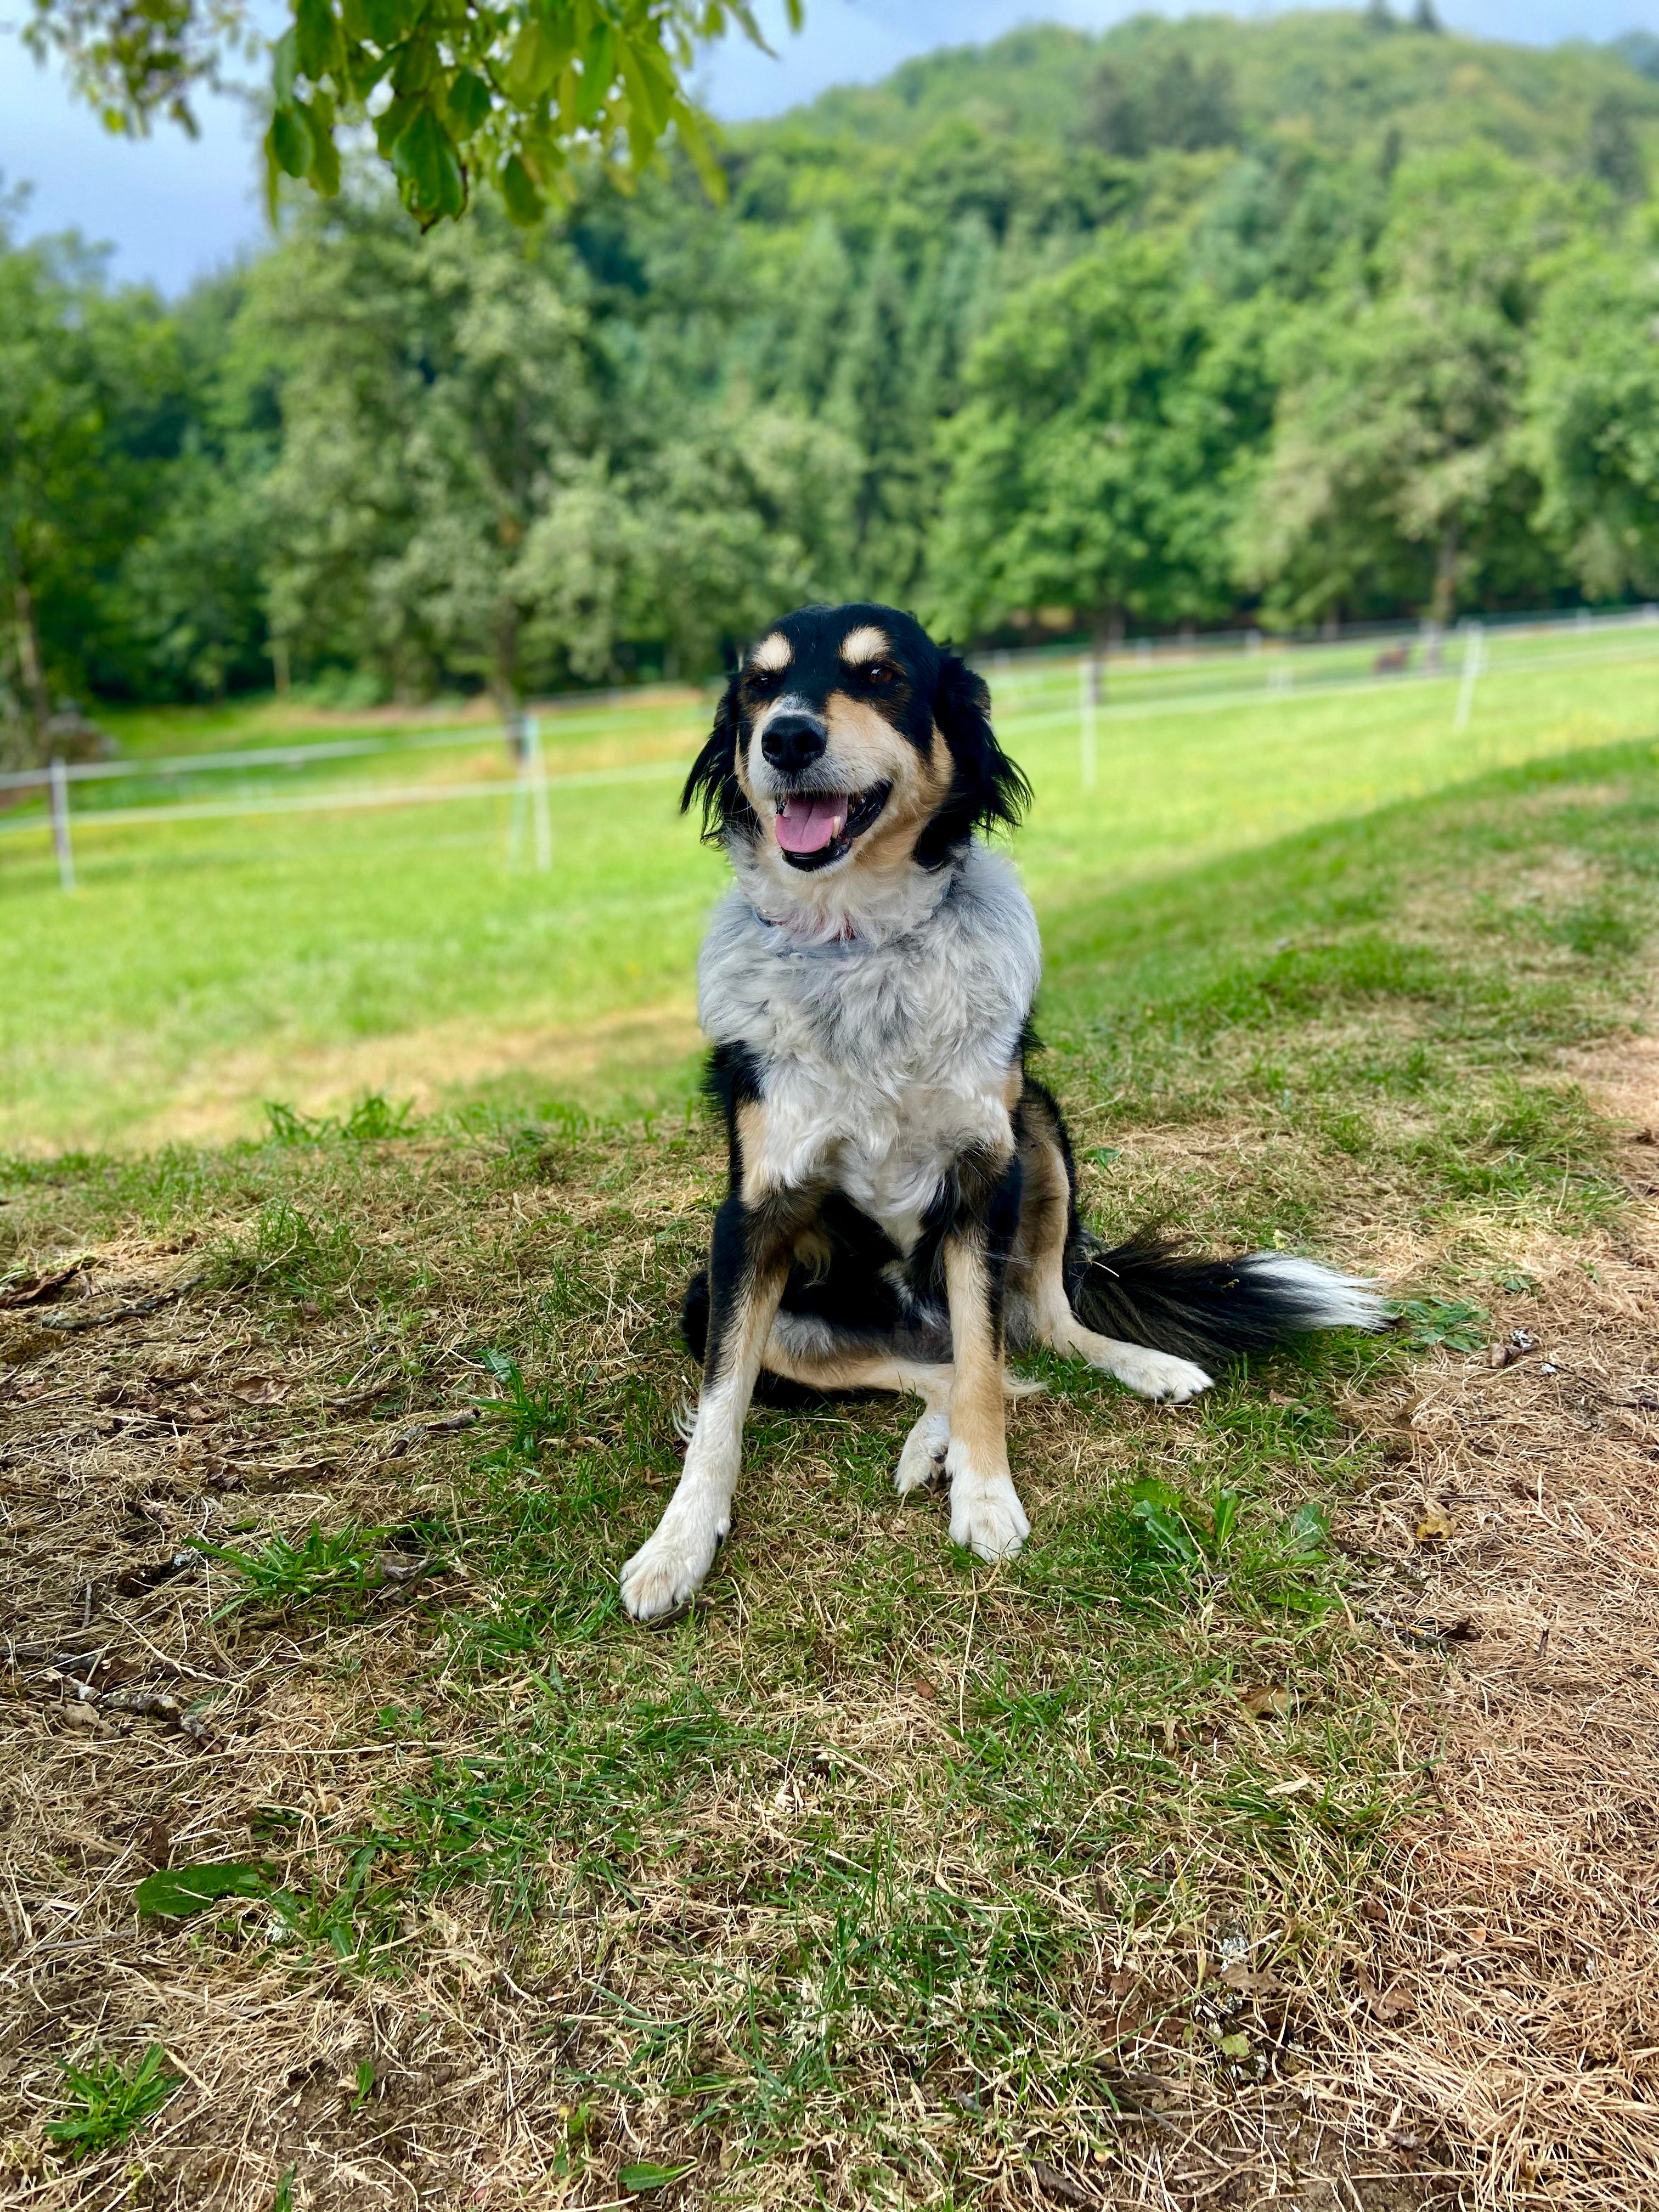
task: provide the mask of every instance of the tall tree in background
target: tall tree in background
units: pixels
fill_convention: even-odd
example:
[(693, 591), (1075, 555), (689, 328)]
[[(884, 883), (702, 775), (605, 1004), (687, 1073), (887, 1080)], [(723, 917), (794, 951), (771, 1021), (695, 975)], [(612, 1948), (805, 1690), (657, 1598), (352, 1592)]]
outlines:
[(1564, 550), (1586, 595), (1614, 599), (1627, 592), (1659, 595), (1659, 276), (1652, 253), (1632, 246), (1587, 255), (1579, 249), (1565, 257), (1541, 308), (1525, 400), (1524, 448), (1542, 486), (1539, 525)]
[(1205, 617), (1229, 602), (1225, 538), (1234, 484), (1265, 430), (1271, 404), (1249, 317), (1228, 313), (1188, 282), (1176, 243), (1130, 234), (1104, 240), (1070, 269), (1017, 293), (970, 359), (965, 404), (944, 434), (951, 466), (929, 596), (934, 615), (957, 634), (973, 634), (1043, 605), (1076, 611), (1105, 639), (1128, 616), (1153, 623)]
[(393, 690), (419, 692), (443, 669), (482, 678), (507, 714), (514, 710), (524, 675), (525, 594), (516, 575), (529, 532), (555, 489), (580, 476), (593, 459), (600, 428), (584, 312), (562, 251), (548, 244), (532, 268), (498, 223), (419, 240), (382, 202), (349, 195), (258, 268), (252, 307), (268, 343), (287, 353), (282, 453), (270, 483), (276, 532), (270, 581), (272, 631), (312, 661), (368, 659)]
[(156, 421), (158, 398), (176, 381), (173, 327), (148, 294), (107, 292), (100, 260), (61, 240), (13, 249), (0, 231), (0, 580), (5, 597), (0, 613), (0, 687), (9, 696), (7, 748), (16, 757), (39, 758), (57, 687), (85, 679), (82, 636), (94, 633), (122, 555), (137, 533), (164, 448)]
[(1355, 254), (1324, 304), (1286, 326), (1274, 360), (1280, 387), (1271, 459), (1243, 516), (1238, 538), (1241, 574), (1280, 616), (1304, 621), (1416, 601), (1430, 619), (1443, 623), (1488, 564), (1505, 557), (1498, 538), (1519, 528), (1527, 502), (1525, 459), (1514, 437), (1525, 373), (1527, 328), (1536, 303), (1535, 260), (1586, 220), (1569, 193), (1486, 149), (1407, 162), (1395, 177), (1387, 224), (1370, 254)]

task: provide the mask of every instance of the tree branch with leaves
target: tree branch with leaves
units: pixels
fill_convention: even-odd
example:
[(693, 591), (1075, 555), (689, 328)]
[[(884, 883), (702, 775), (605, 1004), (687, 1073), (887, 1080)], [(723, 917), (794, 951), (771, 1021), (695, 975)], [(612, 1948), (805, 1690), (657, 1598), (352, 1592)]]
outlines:
[[(461, 215), (480, 183), (494, 186), (514, 222), (529, 227), (568, 193), (572, 156), (587, 149), (625, 176), (648, 167), (672, 131), (715, 198), (725, 181), (706, 121), (684, 88), (699, 45), (736, 31), (765, 48), (750, 0), (291, 0), (293, 21), (274, 45), (266, 158), (272, 201), (283, 175), (302, 179), (326, 198), (339, 191), (341, 131), (367, 123), (409, 213), (422, 228)], [(192, 95), (223, 86), (230, 61), (256, 49), (244, 0), (37, 0), (25, 35), (37, 56), (62, 55), (74, 83), (113, 130), (143, 133), (159, 112), (193, 131)], [(792, 28), (801, 21), (802, 0), (784, 0)]]

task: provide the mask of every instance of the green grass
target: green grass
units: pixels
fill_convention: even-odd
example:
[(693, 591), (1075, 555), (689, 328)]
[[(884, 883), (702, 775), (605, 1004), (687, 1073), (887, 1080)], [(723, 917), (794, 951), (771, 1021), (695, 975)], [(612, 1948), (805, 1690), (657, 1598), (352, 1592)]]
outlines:
[[(1470, 1357), (1535, 1310), (1539, 1273), (1619, 1219), (1625, 1200), (1610, 1138), (1561, 1058), (1644, 1018), (1659, 902), (1659, 762), (1646, 736), (1251, 843), (1215, 812), (1206, 859), (1047, 877), (1043, 1068), (1073, 1123), (1088, 1212), (1109, 1232), (1158, 1215), (1199, 1235), (1400, 1265), (1403, 1327), (1258, 1363), (1179, 1412), (1146, 1407), (1097, 1375), (1052, 1360), (1011, 1419), (1013, 1462), (1036, 1533), (1018, 1562), (989, 1574), (951, 1549), (937, 1500), (894, 1501), (891, 1474), (913, 1408), (881, 1400), (751, 1416), (735, 1527), (699, 1607), (654, 1634), (620, 1616), (616, 1571), (660, 1512), (679, 1465), (672, 1413), (690, 1380), (673, 1318), (720, 1183), (718, 1137), (699, 1121), (543, 1115), (488, 1097), (422, 1121), (276, 1119), (234, 1146), (11, 1163), (0, 1182), (0, 1261), (21, 1266), (110, 1235), (162, 1240), (198, 1278), (188, 1325), (234, 1360), (307, 1377), (264, 1432), (283, 1455), (335, 1463), (298, 1494), (191, 1492), (191, 1524), (216, 1551), (211, 1586), (149, 1624), (159, 1638), (198, 1603), (204, 1639), (178, 1652), (277, 1704), (293, 1680), (308, 1753), (325, 1712), (341, 1747), (330, 1795), (271, 1755), (250, 1808), (247, 1759), (192, 1753), (192, 1832), (216, 1836), (216, 1864), (149, 1877), (191, 1970), (222, 1991), (276, 1974), (392, 2040), (423, 2038), (453, 1960), (476, 1956), (538, 1999), (515, 2080), (537, 2082), (538, 2155), (599, 2201), (690, 2166), (697, 2203), (811, 2203), (831, 2172), (842, 2203), (977, 2205), (1035, 2158), (1133, 2193), (1146, 2172), (1146, 2075), (1179, 2082), (1182, 2129), (1297, 2069), (1307, 2024), (1352, 2003), (1364, 1908), (1427, 1784), (1371, 1615), (1413, 1617), (1410, 1575), (1373, 1548), (1385, 1425), (1354, 1413), (1395, 1401), (1419, 1362)], [(410, 1413), (484, 1406), (477, 1427), (388, 1463), (384, 1443)], [(412, 1596), (379, 1571), (382, 1544), (443, 1562)], [(349, 2154), (350, 2081), (317, 2140)], [(1218, 1962), (1243, 1959), (1279, 1995), (1227, 1984)], [(1348, 785), (1332, 747), (1319, 803)]]
[[(0, 924), (8, 948), (9, 988), (0, 1001), (0, 1140), (38, 1149), (252, 1130), (270, 1099), (319, 1115), (344, 1111), (366, 1090), (430, 1103), (468, 1097), (584, 1107), (682, 1105), (690, 1092), (692, 966), (703, 919), (722, 872), (675, 811), (675, 775), (698, 743), (706, 708), (669, 694), (548, 720), (551, 771), (641, 771), (645, 781), (555, 790), (553, 869), (507, 864), (507, 798), (376, 811), (124, 828), (82, 827), (79, 896), (60, 895), (44, 833), (0, 840)], [(1497, 765), (1656, 732), (1655, 649), (1640, 629), (1618, 639), (1502, 641), (1466, 733), (1452, 728), (1455, 680), (1386, 682), (1275, 696), (1261, 687), (1223, 710), (1169, 707), (1177, 690), (1242, 681), (1275, 659), (1115, 678), (1100, 724), (1097, 784), (1081, 787), (1073, 663), (1041, 663), (998, 678), (1000, 727), (1036, 783), (1038, 804), (1017, 849), (1046, 924), (1070, 933), (1123, 884), (1154, 886), (1203, 860), (1255, 851), (1302, 827), (1337, 823)], [(1587, 957), (1628, 951), (1628, 918), (1594, 890), (1551, 911), (1559, 941)], [(341, 769), (334, 781), (501, 772), (499, 745), (483, 731), (477, 757), (422, 754)], [(276, 736), (269, 709), (245, 710), (232, 726), (196, 717), (188, 733), (219, 743)], [(168, 728), (153, 714), (134, 727), (152, 750)], [(1334, 648), (1332, 673), (1351, 678), (1355, 652)]]
[(74, 2161), (94, 2156), (125, 2142), (166, 2106), (182, 2082), (182, 2076), (168, 2070), (162, 2046), (152, 2043), (127, 2066), (97, 2051), (82, 2064), (62, 2064), (62, 2112), (45, 2124), (42, 2133), (58, 2154)]

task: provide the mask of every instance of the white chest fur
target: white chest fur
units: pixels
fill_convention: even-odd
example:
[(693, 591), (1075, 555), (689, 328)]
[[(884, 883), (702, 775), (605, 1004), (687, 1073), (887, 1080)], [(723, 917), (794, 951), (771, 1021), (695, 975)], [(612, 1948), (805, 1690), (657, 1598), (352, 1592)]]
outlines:
[(925, 919), (902, 933), (816, 944), (759, 918), (741, 887), (731, 891), (714, 915), (699, 962), (699, 1018), (714, 1042), (745, 1045), (757, 1055), (766, 1113), (762, 1176), (786, 1188), (829, 1178), (908, 1251), (949, 1162), (969, 1146), (1006, 1140), (1006, 1079), (1039, 981), (1041, 954), (1036, 919), (1011, 863), (974, 842), (951, 870)]

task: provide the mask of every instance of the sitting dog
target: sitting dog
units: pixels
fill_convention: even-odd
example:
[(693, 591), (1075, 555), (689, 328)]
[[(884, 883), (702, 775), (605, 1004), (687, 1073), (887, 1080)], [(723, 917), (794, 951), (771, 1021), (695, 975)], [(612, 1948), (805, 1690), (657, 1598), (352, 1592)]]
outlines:
[(988, 1562), (1010, 1558), (1030, 1533), (1008, 1468), (1004, 1352), (1048, 1344), (1153, 1399), (1183, 1401), (1209, 1386), (1212, 1364), (1314, 1328), (1377, 1326), (1379, 1305), (1368, 1286), (1305, 1260), (1264, 1251), (1227, 1261), (1191, 1257), (1154, 1235), (1107, 1250), (1079, 1219), (1073, 1158), (1058, 1103), (1024, 1069), (1042, 956), (1036, 918), (1013, 869), (977, 833), (1018, 820), (1030, 788), (993, 733), (986, 684), (903, 612), (858, 604), (803, 608), (768, 632), (732, 675), (683, 797), (702, 804), (705, 835), (723, 843), (738, 880), (714, 915), (699, 962), (699, 1019), (714, 1046), (708, 1082), (726, 1115), (730, 1175), (708, 1260), (686, 1293), (685, 1334), (704, 1375), (682, 1477), (655, 1532), (622, 1571), (623, 1603), (641, 1620), (676, 1611), (698, 1589), (730, 1525), (744, 1415), (757, 1387), (913, 1392), (925, 1407), (899, 1457), (899, 1492), (948, 1476), (951, 1538)]

